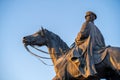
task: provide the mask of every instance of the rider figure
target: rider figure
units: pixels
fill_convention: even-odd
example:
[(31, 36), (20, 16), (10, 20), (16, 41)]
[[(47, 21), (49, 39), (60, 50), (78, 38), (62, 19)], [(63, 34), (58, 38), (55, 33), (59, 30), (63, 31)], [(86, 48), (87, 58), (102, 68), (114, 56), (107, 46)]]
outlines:
[(97, 74), (97, 72), (95, 68), (95, 64), (96, 64), (102, 61), (104, 58), (107, 52), (106, 53), (106, 49), (104, 39), (100, 31), (96, 26), (94, 23), (94, 20), (98, 18), (97, 17), (96, 14), (91, 11), (87, 11), (89, 12), (86, 12), (85, 19), (87, 20), (83, 23), (82, 27), (75, 40), (75, 43), (78, 48), (82, 50), (82, 54), (85, 60), (84, 59), (85, 63), (84, 61), (84, 66), (82, 66), (80, 67), (79, 65), (79, 70), (83, 73), (81, 74), (85, 77), (92, 76), (96, 74)]

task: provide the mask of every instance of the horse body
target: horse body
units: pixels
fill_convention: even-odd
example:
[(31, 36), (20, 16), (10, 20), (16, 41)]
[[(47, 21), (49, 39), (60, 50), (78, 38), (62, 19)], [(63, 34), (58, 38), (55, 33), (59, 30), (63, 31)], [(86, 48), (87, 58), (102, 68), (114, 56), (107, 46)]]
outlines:
[(119, 67), (120, 61), (120, 48), (118, 47), (109, 47), (108, 50), (107, 54), (103, 61), (101, 63), (97, 64), (95, 64), (96, 69), (98, 73), (97, 72), (97, 76), (99, 76), (101, 78), (106, 78), (108, 80), (120, 80), (120, 65)]
[[(53, 62), (55, 71), (56, 72), (56, 76), (52, 79), (55, 80), (88, 80), (86, 79), (91, 80), (91, 79), (90, 77), (86, 78), (84, 78), (79, 70), (79, 68), (75, 66), (73, 62), (72, 62), (70, 53), (73, 48), (71, 50), (67, 45), (60, 37), (53, 33), (45, 29), (43, 29), (38, 32), (32, 35), (24, 37), (23, 42), (26, 46), (29, 45), (34, 45), (43, 46), (43, 45), (47, 46), (48, 50)], [(119, 75), (120, 71), (119, 73), (120, 67), (120, 48), (113, 47), (109, 47), (108, 52), (108, 53), (105, 58), (101, 63), (95, 65), (96, 69), (98, 73), (99, 78), (98, 78), (94, 80), (98, 80), (102, 77), (106, 77), (106, 73), (106, 69), (110, 68), (110, 70), (114, 70), (111, 72), (115, 71), (116, 74), (116, 71)], [(116, 80), (120, 79), (120, 78), (119, 76)], [(92, 77), (92, 79), (92, 80), (94, 79)], [(101, 75), (104, 74), (105, 74), (105, 75)]]

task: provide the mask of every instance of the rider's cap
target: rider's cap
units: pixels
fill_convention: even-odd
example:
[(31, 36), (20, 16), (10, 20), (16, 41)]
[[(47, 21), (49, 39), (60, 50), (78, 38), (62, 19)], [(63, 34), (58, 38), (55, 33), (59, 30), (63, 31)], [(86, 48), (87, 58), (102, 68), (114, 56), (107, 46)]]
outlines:
[(94, 12), (90, 11), (86, 12), (85, 18), (88, 16), (92, 15), (91, 14), (95, 16), (95, 20), (97, 18), (96, 14)]

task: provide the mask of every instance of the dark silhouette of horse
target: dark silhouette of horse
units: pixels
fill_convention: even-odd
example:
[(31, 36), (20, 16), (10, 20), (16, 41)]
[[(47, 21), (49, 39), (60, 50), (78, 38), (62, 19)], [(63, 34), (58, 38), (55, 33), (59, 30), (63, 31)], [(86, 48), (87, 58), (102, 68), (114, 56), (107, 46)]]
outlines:
[(34, 34), (27, 36), (23, 38), (23, 42), (26, 48), (28, 45), (32, 46), (36, 45), (39, 46), (43, 46), (45, 45), (48, 49), (49, 53), (53, 63), (56, 74), (56, 76), (52, 79), (55, 80), (99, 80), (101, 78), (105, 78), (109, 80), (120, 80), (120, 75), (119, 77), (120, 73), (120, 48), (118, 47), (109, 47), (108, 52), (106, 56), (102, 62), (95, 65), (96, 69), (98, 73), (95, 75), (91, 76), (87, 78), (84, 78), (81, 73), (79, 69), (73, 62), (73, 60), (71, 60), (71, 50), (72, 52), (74, 48), (69, 48), (67, 45), (59, 36), (52, 32), (42, 28), (42, 29)]

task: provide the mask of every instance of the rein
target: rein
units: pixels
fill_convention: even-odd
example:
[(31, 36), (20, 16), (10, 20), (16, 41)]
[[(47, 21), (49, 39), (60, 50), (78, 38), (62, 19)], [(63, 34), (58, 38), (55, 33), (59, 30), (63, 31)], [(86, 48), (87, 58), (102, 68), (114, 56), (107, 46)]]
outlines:
[[(46, 63), (42, 60), (41, 61), (41, 57), (43, 59), (50, 59), (52, 58), (43, 57), (36, 54), (30, 51), (26, 45), (24, 45), (25, 49), (31, 54), (36, 57), (45, 65), (49, 66), (53, 66), (54, 65), (50, 65)], [(46, 52), (36, 48), (32, 46), (30, 47), (32, 47), (39, 51), (40, 51), (44, 53), (48, 54), (50, 54)]]
[(35, 47), (31, 45), (31, 47), (32, 47), (37, 50), (43, 53), (48, 54), (50, 53), (47, 52), (42, 50)]

